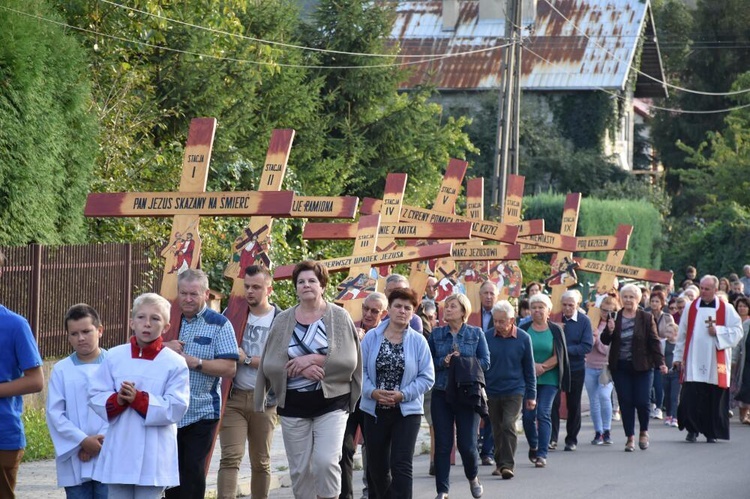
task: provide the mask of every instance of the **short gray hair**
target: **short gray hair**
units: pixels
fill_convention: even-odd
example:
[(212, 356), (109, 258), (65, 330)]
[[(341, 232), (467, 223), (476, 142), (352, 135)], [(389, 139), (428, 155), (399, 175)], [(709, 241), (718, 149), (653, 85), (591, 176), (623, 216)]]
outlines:
[(378, 301), (384, 310), (388, 308), (388, 300), (384, 294), (380, 292), (372, 292), (366, 296), (363, 303), (374, 301)]
[(572, 298), (575, 301), (576, 305), (580, 305), (582, 302), (582, 296), (580, 292), (576, 289), (568, 289), (563, 293), (561, 297), (561, 301)]
[(529, 298), (529, 308), (535, 303), (540, 302), (545, 305), (549, 312), (553, 309), (551, 300), (547, 294), (541, 293), (537, 293)]
[(636, 298), (636, 300), (640, 302), (640, 301), (642, 297), (642, 292), (639, 286), (637, 286), (634, 284), (630, 283), (623, 286), (620, 290), (620, 295), (621, 297), (623, 293), (627, 292), (631, 292), (635, 294)]
[(408, 279), (404, 276), (400, 274), (397, 274), (393, 273), (395, 274), (390, 274), (386, 279), (386, 286), (389, 284), (397, 282), (402, 282), (406, 283), (407, 287), (409, 287), (409, 283)]
[(201, 286), (201, 291), (208, 291), (209, 287), (208, 279), (207, 275), (204, 271), (197, 269), (187, 269), (178, 275), (177, 284), (179, 289), (180, 284), (187, 282), (198, 282)]
[(437, 307), (434, 301), (427, 299), (425, 299), (421, 301), (421, 307), (423, 312), (428, 314), (437, 312)]
[(718, 290), (719, 280), (716, 276), (712, 275), (704, 275), (700, 280), (701, 283), (704, 280), (709, 280), (713, 281), (714, 285), (714, 287)]
[(493, 317), (495, 313), (504, 312), (510, 318), (515, 317), (515, 310), (508, 300), (501, 300), (494, 304), (491, 310)]
[(487, 280), (483, 282), (480, 287), (480, 292), (486, 285), (492, 286), (492, 287), (495, 292), (495, 293), (499, 293), (499, 288), (493, 281)]

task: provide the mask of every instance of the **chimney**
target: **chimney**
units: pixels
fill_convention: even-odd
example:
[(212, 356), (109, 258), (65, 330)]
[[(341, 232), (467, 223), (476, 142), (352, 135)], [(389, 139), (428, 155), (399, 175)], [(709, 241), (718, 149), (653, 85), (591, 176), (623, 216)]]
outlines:
[(442, 14), (443, 20), (442, 31), (454, 31), (458, 22), (459, 14), (459, 0), (442, 0)]

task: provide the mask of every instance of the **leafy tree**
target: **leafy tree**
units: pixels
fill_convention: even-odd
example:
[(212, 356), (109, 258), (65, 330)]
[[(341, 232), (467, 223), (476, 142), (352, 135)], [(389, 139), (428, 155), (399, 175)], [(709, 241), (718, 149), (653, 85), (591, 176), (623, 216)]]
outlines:
[[(657, 21), (657, 33), (660, 40), (671, 39), (676, 41), (665, 60), (669, 81), (690, 89), (708, 92), (727, 92), (738, 75), (750, 69), (750, 32), (746, 29), (750, 21), (750, 0), (728, 0), (721, 2), (699, 0), (690, 22), (686, 21), (685, 10), (672, 1), (656, 8), (656, 19), (665, 24), (661, 28)], [(658, 111), (654, 120), (653, 136), (662, 161), (670, 173), (667, 178), (670, 191), (675, 195), (675, 211), (691, 210), (697, 206), (694, 199), (682, 200), (684, 173), (674, 171), (695, 168), (686, 160), (689, 153), (677, 146), (678, 141), (691, 148), (696, 148), (704, 139), (707, 132), (721, 130), (725, 115), (720, 113), (704, 114), (675, 114), (665, 111)], [(734, 104), (730, 97), (701, 95), (670, 89), (671, 96), (664, 107), (694, 110), (710, 110), (728, 108)], [(685, 33), (690, 39), (686, 44)]]
[[(465, 118), (443, 118), (441, 106), (429, 101), (431, 89), (419, 88), (407, 93), (398, 92), (399, 86), (407, 74), (397, 66), (395, 57), (382, 58), (336, 53), (321, 53), (315, 60), (327, 69), (313, 70), (312, 75), (322, 80), (321, 99), (323, 106), (321, 112), (331, 119), (327, 137), (326, 157), (341, 159), (334, 169), (326, 172), (325, 180), (335, 191), (355, 195), (380, 197), (387, 173), (396, 171), (409, 174), (407, 198), (413, 202), (425, 203), (433, 198), (449, 157), (463, 158), (473, 148), (463, 128), (467, 123)], [(387, 41), (393, 21), (393, 5), (359, 0), (346, 1), (322, 0), (313, 15), (313, 20), (302, 35), (306, 46), (353, 53), (394, 54), (396, 49)], [(356, 66), (360, 68), (337, 68), (342, 66)]]
[(39, 21), (30, 16), (57, 19), (47, 2), (40, 0), (9, 0), (3, 4), (13, 10), (27, 12), (29, 17), (6, 9), (0, 10), (0, 100), (0, 244), (24, 245), (33, 242), (52, 244), (81, 242), (85, 234), (83, 206), (96, 150), (94, 117), (90, 114), (91, 91), (85, 75), (84, 53), (75, 40), (56, 25)]

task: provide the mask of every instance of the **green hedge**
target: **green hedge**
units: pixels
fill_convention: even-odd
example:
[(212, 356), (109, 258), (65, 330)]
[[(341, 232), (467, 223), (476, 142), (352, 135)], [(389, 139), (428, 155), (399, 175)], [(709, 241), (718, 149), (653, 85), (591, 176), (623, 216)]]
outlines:
[[(655, 269), (661, 269), (663, 240), (662, 233), (662, 219), (656, 208), (648, 202), (642, 201), (614, 200), (604, 200), (592, 198), (584, 198), (581, 204), (577, 235), (582, 236), (613, 235), (619, 224), (628, 224), (634, 227), (628, 250), (625, 255), (623, 264)], [(562, 212), (565, 196), (561, 195), (542, 194), (524, 198), (524, 219), (545, 219), (545, 231), (556, 233), (560, 230)], [(587, 252), (576, 255), (604, 261), (607, 254), (603, 252)], [(596, 280), (595, 276), (588, 276), (588, 280)]]

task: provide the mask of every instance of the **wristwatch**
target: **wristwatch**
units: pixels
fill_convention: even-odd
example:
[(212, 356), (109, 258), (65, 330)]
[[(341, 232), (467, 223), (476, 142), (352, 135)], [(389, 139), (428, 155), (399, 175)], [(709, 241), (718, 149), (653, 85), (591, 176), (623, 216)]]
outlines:
[(202, 359), (198, 359), (198, 363), (195, 368), (196, 371), (202, 371), (203, 367), (203, 364)]
[(246, 356), (246, 357), (243, 362), (243, 364), (247, 366), (251, 366), (252, 362), (252, 356)]

